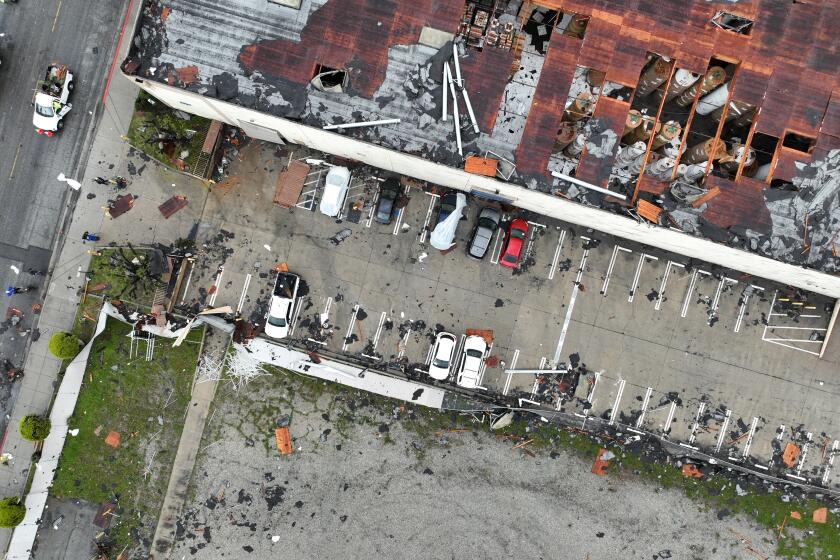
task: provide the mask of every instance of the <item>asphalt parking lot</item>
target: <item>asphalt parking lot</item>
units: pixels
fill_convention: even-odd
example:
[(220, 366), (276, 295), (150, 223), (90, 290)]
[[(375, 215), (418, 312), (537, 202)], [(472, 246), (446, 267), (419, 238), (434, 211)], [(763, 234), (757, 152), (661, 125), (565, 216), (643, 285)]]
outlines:
[(435, 333), (443, 329), (458, 336), (460, 349), (467, 329), (492, 330), (492, 344), (478, 384), (489, 392), (516, 397), (578, 414), (583, 424), (591, 415), (665, 434), (676, 441), (714, 451), (736, 460), (778, 464), (783, 446), (794, 441), (801, 452), (788, 475), (836, 485), (840, 480), (830, 467), (837, 447), (838, 340), (833, 338), (821, 360), (819, 356), (833, 304), (821, 296), (796, 292), (771, 282), (719, 269), (506, 207), (502, 226), (515, 216), (528, 220), (530, 228), (520, 268), (512, 271), (497, 264), (503, 241), (500, 231), (492, 240), (487, 256), (481, 262), (467, 257), (466, 249), (477, 212), (488, 202), (471, 197), (455, 238), (457, 246), (445, 255), (429, 246), (428, 227), (433, 227), (438, 193), (426, 186), (406, 184), (391, 225), (379, 224), (371, 218), (383, 172), (364, 168), (355, 174), (339, 220), (319, 214), (317, 207), (327, 167), (314, 164), (296, 208), (283, 210), (271, 203), (279, 170), (291, 158), (324, 157), (298, 148), (277, 152), (275, 146), (255, 144), (244, 151), (231, 170), (241, 180), (234, 185), (219, 185), (210, 195), (197, 233), (204, 246), (183, 300), (218, 306), (228, 304), (256, 322), (263, 321), (273, 283), (272, 266), (283, 261), (304, 280), (290, 337), (313, 348), (366, 360), (374, 367), (400, 368), (408, 375), (424, 377)]

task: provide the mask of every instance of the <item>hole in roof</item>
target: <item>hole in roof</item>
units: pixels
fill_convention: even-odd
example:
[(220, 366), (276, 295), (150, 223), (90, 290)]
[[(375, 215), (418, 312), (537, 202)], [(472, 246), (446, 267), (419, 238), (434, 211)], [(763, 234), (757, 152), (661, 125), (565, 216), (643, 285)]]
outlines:
[(744, 35), (750, 35), (754, 22), (751, 20), (742, 16), (723, 11), (718, 11), (711, 20), (712, 24), (722, 29)]
[(816, 139), (792, 132), (788, 132), (784, 135), (783, 146), (795, 150), (806, 153), (811, 153), (813, 150), (816, 143)]
[(346, 70), (336, 69), (320, 64), (316, 64), (311, 83), (318, 90), (329, 92), (342, 92), (347, 78)]

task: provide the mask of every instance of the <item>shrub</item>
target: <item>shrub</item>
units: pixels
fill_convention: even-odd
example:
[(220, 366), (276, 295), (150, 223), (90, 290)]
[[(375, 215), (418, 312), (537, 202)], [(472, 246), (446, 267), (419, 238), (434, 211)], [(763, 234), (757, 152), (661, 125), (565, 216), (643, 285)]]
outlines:
[(73, 358), (79, 353), (79, 342), (77, 337), (67, 332), (58, 332), (51, 337), (49, 343), (49, 351), (57, 358), (63, 360), (68, 360)]
[(34, 415), (28, 415), (23, 418), (19, 425), (19, 430), (22, 437), (30, 441), (40, 441), (45, 439), (49, 433), (51, 428), (51, 423), (48, 417)]
[(0, 527), (7, 528), (12, 528), (18, 525), (23, 519), (25, 515), (26, 509), (17, 497), (7, 497), (9, 498), (0, 499)]

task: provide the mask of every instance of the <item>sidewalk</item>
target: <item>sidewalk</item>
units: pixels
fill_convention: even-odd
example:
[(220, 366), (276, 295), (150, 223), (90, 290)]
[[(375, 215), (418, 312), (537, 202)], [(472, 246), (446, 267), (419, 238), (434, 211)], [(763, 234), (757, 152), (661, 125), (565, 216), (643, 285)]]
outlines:
[[(168, 244), (180, 237), (186, 237), (200, 214), (206, 197), (206, 189), (201, 183), (151, 162), (146, 163), (138, 155), (129, 155), (130, 147), (123, 139), (127, 132), (138, 90), (131, 82), (120, 75), (118, 67), (114, 72), (101, 118), (97, 124), (88, 160), (82, 159), (80, 170), (68, 170), (65, 174), (82, 182), (81, 191), (70, 196), (67, 211), (72, 213), (72, 221), (55, 248), (58, 255), (37, 326), (41, 336), (31, 344), (24, 365), (25, 374), (13, 409), (3, 451), (14, 456), (8, 466), (0, 467), (0, 496), (22, 496), (30, 469), (33, 444), (20, 438), (16, 427), (26, 414), (47, 414), (62, 363), (50, 355), (48, 347), (50, 337), (57, 331), (69, 331), (72, 327), (94, 245), (81, 242), (83, 231), (100, 232), (102, 244), (131, 242), (139, 245), (157, 242)], [(93, 183), (92, 178), (99, 176), (109, 177), (121, 174), (131, 180), (128, 189), (138, 200), (128, 213), (112, 221), (107, 214), (107, 199), (115, 196), (112, 189)], [(189, 206), (168, 220), (164, 220), (156, 207), (174, 194), (188, 195)], [(123, 60), (130, 45), (130, 31), (143, 3), (135, 1), (117, 61)], [(12, 530), (0, 529), (0, 554), (6, 551)], [(44, 185), (44, 188), (70, 188), (57, 181), (54, 185)], [(144, 168), (133, 176), (129, 171)]]

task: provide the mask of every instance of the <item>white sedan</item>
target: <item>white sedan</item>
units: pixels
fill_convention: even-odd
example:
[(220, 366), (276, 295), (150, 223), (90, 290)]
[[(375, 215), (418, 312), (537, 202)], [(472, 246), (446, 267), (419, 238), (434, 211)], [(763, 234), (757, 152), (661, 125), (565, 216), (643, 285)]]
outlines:
[(335, 217), (339, 215), (343, 206), (348, 193), (351, 176), (349, 168), (336, 166), (329, 169), (325, 182), (325, 186), (319, 206), (320, 212), (331, 217)]
[(461, 362), (456, 381), (457, 385), (466, 388), (473, 389), (478, 387), (480, 372), (487, 349), (487, 344), (483, 337), (475, 335), (466, 337), (461, 358)]
[(437, 335), (432, 352), (432, 357), (428, 372), (429, 376), (437, 380), (446, 380), (450, 373), (452, 358), (454, 353), (457, 340), (455, 336), (446, 332), (441, 332)]

